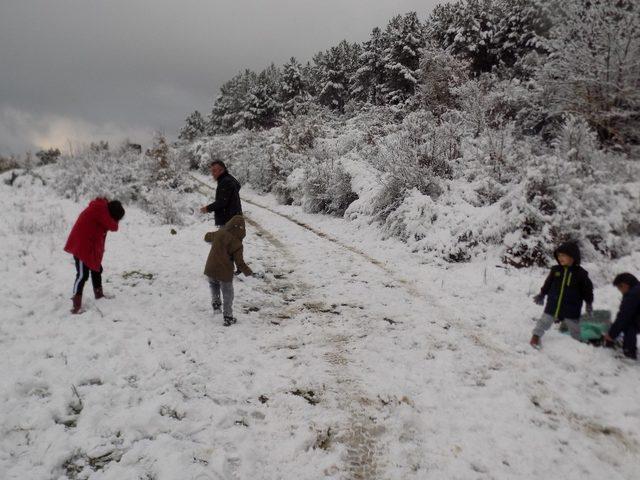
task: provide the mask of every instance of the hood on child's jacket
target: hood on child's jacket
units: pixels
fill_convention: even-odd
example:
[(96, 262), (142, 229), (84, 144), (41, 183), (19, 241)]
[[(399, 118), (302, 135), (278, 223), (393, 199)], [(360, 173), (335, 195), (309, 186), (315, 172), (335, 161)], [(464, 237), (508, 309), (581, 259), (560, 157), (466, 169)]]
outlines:
[(562, 253), (567, 255), (571, 257), (574, 261), (574, 266), (579, 266), (581, 262), (581, 255), (579, 247), (576, 242), (565, 242), (558, 247), (554, 252), (554, 257), (559, 264), (558, 255)]
[(244, 217), (240, 215), (236, 215), (230, 219), (225, 226), (220, 229), (227, 232), (236, 238), (241, 241), (245, 238), (246, 234), (245, 223)]

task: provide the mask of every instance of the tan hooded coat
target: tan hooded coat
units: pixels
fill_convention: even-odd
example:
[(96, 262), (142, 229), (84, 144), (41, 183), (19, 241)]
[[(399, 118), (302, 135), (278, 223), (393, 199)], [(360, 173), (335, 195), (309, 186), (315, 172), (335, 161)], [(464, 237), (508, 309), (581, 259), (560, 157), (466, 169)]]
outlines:
[(234, 272), (234, 264), (243, 273), (247, 276), (251, 275), (252, 271), (245, 263), (243, 257), (243, 246), (242, 241), (246, 234), (244, 217), (240, 215), (236, 215), (223, 227), (219, 231), (206, 233), (204, 240), (212, 245), (205, 267), (204, 274), (210, 278), (224, 282), (229, 282), (233, 280)]

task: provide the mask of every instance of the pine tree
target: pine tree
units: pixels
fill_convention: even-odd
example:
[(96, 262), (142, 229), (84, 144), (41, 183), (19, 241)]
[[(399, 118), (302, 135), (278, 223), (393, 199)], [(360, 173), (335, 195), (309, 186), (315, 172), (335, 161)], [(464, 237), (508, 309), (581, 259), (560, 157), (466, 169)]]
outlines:
[(384, 52), (385, 80), (384, 88), (385, 102), (392, 104), (402, 104), (415, 93), (417, 82), (420, 59), (420, 50), (425, 45), (423, 27), (414, 11), (403, 16), (397, 16), (391, 20), (387, 27), (385, 34), (388, 42)]
[(200, 112), (196, 110), (187, 117), (184, 127), (180, 130), (178, 138), (182, 140), (191, 141), (201, 136), (205, 133), (205, 122)]
[(493, 50), (499, 63), (509, 68), (514, 66), (530, 53), (534, 52), (545, 55), (549, 52), (546, 46), (551, 26), (550, 14), (548, 10), (548, 2), (542, 2), (538, 0), (499, 0), (496, 4), (496, 16), (498, 21), (493, 34)]
[(383, 99), (382, 91), (385, 79), (384, 57), (386, 45), (386, 40), (383, 33), (380, 28), (377, 27), (372, 30), (369, 40), (364, 43), (359, 59), (359, 67), (354, 74), (351, 80), (351, 96), (357, 100), (377, 105), (382, 103)]
[(245, 110), (248, 100), (249, 92), (253, 86), (257, 84), (257, 75), (252, 70), (245, 70), (223, 85), (220, 89), (220, 93), (216, 99), (210, 115), (209, 116), (206, 129), (208, 134), (223, 133), (228, 133), (236, 131), (245, 126)]
[(281, 108), (281, 104), (278, 100), (278, 95), (280, 80), (280, 73), (274, 65), (271, 66), (259, 74), (254, 85), (250, 87), (241, 114), (244, 127), (251, 129), (267, 129), (276, 126)]
[(350, 44), (344, 40), (337, 46), (333, 47), (327, 51), (316, 54), (314, 58), (316, 74), (319, 80), (318, 91), (318, 102), (340, 112), (344, 112), (344, 107), (349, 99), (349, 89), (350, 81), (358, 67), (358, 58), (361, 52), (361, 47), (357, 44)]
[(504, 66), (510, 68), (531, 52), (545, 53), (544, 39), (548, 34), (550, 24), (545, 4), (537, 0), (458, 0), (457, 2), (438, 5), (434, 10), (427, 24), (428, 36), (435, 44), (453, 54), (462, 57), (470, 62), (472, 71), (476, 75), (491, 71), (495, 68)]
[(282, 109), (290, 113), (294, 113), (298, 110), (298, 106), (302, 101), (305, 95), (305, 86), (303, 76), (302, 65), (293, 57), (282, 67), (282, 82), (280, 94), (280, 101), (282, 105)]

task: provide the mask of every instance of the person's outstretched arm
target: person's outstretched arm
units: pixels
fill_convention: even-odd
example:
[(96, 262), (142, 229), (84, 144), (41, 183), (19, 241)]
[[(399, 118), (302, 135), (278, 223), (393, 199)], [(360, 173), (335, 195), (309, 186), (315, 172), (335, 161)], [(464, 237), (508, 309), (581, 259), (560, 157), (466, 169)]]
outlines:
[(207, 213), (215, 212), (223, 209), (229, 205), (234, 190), (232, 182), (224, 182), (218, 185), (216, 195), (216, 201), (206, 206), (205, 208)]
[(243, 246), (241, 245), (236, 250), (232, 252), (232, 257), (237, 268), (239, 270), (246, 276), (250, 276), (254, 273), (252, 271), (246, 264), (243, 257)]

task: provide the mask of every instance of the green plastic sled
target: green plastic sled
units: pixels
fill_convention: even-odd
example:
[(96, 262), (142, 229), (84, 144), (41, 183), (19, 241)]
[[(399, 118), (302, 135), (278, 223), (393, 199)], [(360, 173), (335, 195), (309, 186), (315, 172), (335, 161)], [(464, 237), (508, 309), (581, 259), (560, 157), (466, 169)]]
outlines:
[(580, 322), (580, 340), (583, 342), (587, 342), (601, 339), (604, 334), (607, 333), (611, 324), (611, 312), (607, 310), (594, 310), (591, 317), (584, 317)]

